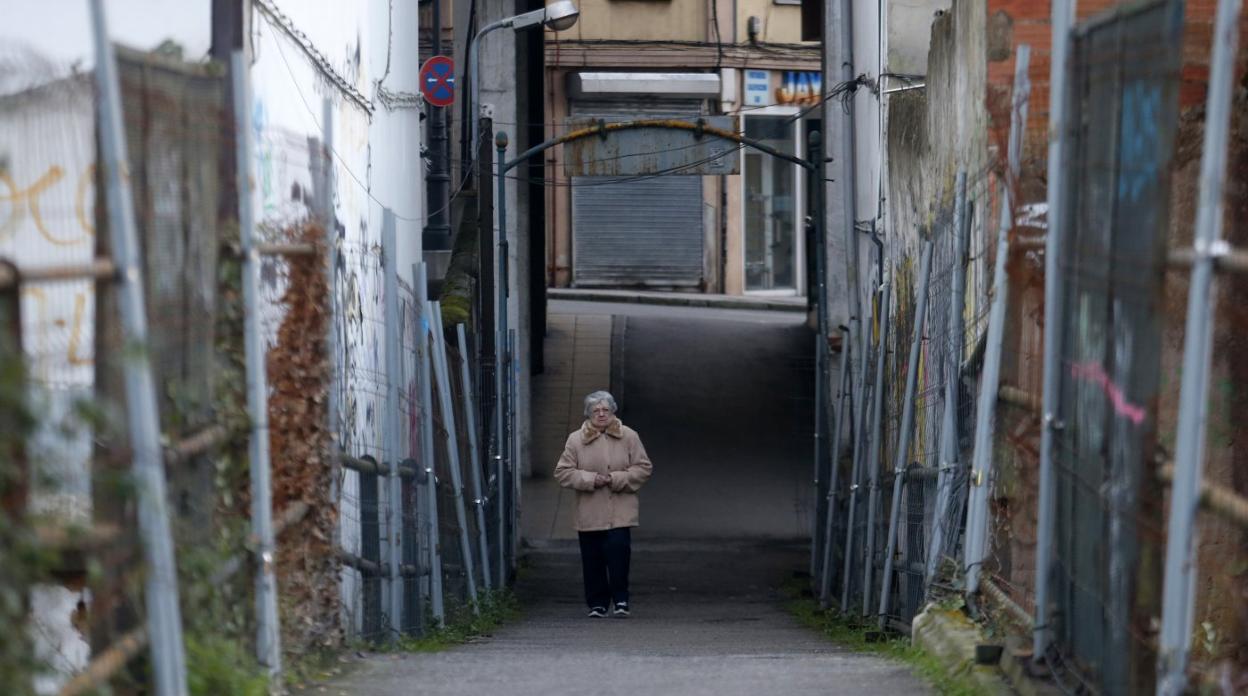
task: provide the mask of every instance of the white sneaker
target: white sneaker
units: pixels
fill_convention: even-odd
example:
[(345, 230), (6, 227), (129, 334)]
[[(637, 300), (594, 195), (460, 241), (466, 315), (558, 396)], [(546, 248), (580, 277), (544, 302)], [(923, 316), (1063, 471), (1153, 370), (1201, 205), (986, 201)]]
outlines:
[(618, 618), (627, 618), (630, 614), (629, 607), (627, 601), (622, 603), (615, 603), (614, 616)]
[(606, 608), (600, 607), (594, 607), (589, 610), (588, 615), (589, 618), (603, 618), (607, 616), (607, 612)]

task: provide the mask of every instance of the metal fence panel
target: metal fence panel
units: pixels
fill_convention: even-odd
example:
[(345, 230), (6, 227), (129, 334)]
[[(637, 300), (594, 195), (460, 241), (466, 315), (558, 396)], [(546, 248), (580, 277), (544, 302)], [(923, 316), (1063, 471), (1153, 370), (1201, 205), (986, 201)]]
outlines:
[(1136, 590), (1158, 585), (1157, 548), (1160, 538), (1153, 459), (1156, 433), (1155, 403), (1160, 369), (1160, 311), (1168, 214), (1169, 162), (1173, 148), (1182, 3), (1167, 0), (1134, 7), (1095, 19), (1076, 29), (1072, 44), (1071, 155), (1064, 173), (1070, 204), (1057, 232), (1066, 235), (1061, 263), (1065, 286), (1058, 426), (1053, 445), (1057, 503), (1054, 585), (1056, 643), (1103, 693), (1137, 693), (1150, 687), (1153, 649), (1146, 637), (1156, 598)]

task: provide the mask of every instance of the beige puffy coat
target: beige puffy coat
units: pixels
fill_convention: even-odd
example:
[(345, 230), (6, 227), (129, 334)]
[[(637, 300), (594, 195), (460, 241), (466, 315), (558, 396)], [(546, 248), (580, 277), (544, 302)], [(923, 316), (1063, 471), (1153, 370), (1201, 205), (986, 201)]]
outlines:
[[(576, 491), (575, 512), (575, 527), (577, 531), (596, 531), (639, 525), (639, 510), (638, 491), (651, 475), (652, 465), (637, 433), (615, 418), (605, 431), (600, 431), (587, 420), (578, 431), (570, 434), (555, 470), (555, 477), (561, 486)], [(594, 489), (595, 474), (610, 475), (610, 485)]]

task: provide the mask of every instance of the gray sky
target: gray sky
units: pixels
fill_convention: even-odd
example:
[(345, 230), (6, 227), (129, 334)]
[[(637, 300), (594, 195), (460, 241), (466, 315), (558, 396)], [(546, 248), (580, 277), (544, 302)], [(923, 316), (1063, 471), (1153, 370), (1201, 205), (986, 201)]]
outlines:
[[(12, 70), (15, 62), (19, 71), (27, 69), (32, 53), (47, 59), (58, 75), (64, 74), (76, 63), (80, 69), (89, 69), (93, 64), (90, 20), (88, 0), (0, 0), (0, 82), (6, 82), (3, 72)], [(152, 49), (166, 39), (172, 39), (183, 46), (185, 59), (199, 60), (207, 53), (211, 38), (211, 0), (105, 0), (110, 35), (114, 41), (141, 49)]]

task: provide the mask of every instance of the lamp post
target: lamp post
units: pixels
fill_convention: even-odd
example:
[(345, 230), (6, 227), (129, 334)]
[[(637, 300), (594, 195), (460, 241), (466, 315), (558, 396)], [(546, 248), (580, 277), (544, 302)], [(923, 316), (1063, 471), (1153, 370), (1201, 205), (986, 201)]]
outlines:
[(468, 45), (469, 76), (471, 96), (468, 117), (471, 123), (471, 138), (466, 156), (468, 160), (475, 161), (478, 144), (479, 92), (480, 88), (478, 51), (481, 39), (487, 34), (495, 30), (509, 27), (517, 31), (535, 26), (542, 25), (554, 31), (563, 31), (573, 26), (579, 18), (579, 11), (572, 0), (555, 0), (546, 7), (495, 21), (481, 28), (472, 38)]

